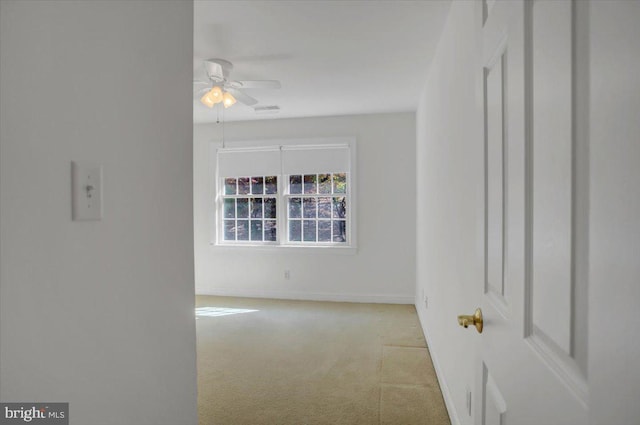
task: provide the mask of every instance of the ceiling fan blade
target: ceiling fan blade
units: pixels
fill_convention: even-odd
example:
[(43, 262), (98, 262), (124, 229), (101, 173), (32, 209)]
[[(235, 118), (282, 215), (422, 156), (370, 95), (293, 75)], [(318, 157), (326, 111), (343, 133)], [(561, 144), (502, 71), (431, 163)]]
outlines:
[(211, 88), (207, 86), (208, 87), (205, 87), (194, 90), (194, 96), (198, 96), (205, 95), (203, 94), (211, 89)]
[(232, 81), (229, 83), (231, 87), (235, 88), (248, 89), (260, 89), (264, 88), (269, 89), (277, 89), (281, 88), (281, 83), (277, 80), (243, 80), (241, 81)]
[(250, 106), (254, 105), (258, 103), (258, 100), (257, 100), (252, 97), (247, 95), (239, 90), (229, 87), (226, 90), (238, 101), (246, 105)]

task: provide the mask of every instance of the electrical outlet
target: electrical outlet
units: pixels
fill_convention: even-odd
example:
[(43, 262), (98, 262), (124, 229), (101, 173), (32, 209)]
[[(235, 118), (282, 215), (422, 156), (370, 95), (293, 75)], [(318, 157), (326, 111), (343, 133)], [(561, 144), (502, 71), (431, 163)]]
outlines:
[(428, 298), (426, 294), (425, 293), (425, 289), (423, 288), (421, 288), (420, 293), (420, 298), (422, 301), (426, 309), (427, 307), (428, 309)]
[(284, 273), (284, 278), (288, 280), (290, 279), (290, 270), (285, 270)]

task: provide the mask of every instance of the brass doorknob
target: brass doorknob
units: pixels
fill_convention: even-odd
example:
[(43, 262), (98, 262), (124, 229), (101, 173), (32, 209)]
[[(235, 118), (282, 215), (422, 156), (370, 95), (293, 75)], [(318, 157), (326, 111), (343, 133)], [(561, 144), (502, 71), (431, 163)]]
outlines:
[(474, 315), (458, 315), (458, 321), (459, 325), (466, 328), (470, 325), (474, 325), (478, 332), (478, 333), (482, 333), (483, 327), (483, 321), (482, 312), (480, 308), (476, 308)]

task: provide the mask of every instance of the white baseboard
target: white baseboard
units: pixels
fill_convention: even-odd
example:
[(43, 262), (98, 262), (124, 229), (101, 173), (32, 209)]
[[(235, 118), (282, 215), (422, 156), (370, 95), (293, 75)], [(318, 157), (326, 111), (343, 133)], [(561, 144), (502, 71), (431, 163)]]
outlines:
[(419, 320), (429, 348), (429, 353), (433, 363), (436, 374), (443, 396), (445, 403), (452, 425), (461, 425), (453, 400), (450, 389), (442, 372), (436, 353), (431, 349), (432, 345), (422, 312), (417, 299), (414, 299), (414, 303), (418, 314)]
[(415, 304), (415, 296), (409, 296), (380, 295), (372, 294), (363, 295), (359, 294), (316, 293), (306, 292), (278, 291), (228, 288), (217, 288), (213, 289), (201, 290), (196, 289), (196, 295), (231, 296), (237, 297), (256, 298), (285, 299), (313, 301), (352, 302), (357, 303), (376, 303), (399, 304)]

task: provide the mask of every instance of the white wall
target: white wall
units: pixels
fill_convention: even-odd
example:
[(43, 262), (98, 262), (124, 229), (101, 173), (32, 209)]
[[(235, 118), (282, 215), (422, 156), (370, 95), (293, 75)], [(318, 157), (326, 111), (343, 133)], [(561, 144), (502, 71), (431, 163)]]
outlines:
[(619, 425), (640, 423), (640, 325), (639, 303), (640, 299), (640, 195), (640, 72), (640, 2), (623, 1), (591, 2), (590, 19), (590, 121), (590, 164), (589, 333), (589, 366), (591, 425), (608, 424)]
[[(479, 137), (476, 101), (475, 71), (477, 64), (474, 2), (453, 2), (436, 55), (431, 64), (416, 116), (417, 126), (417, 207), (417, 272), (416, 305), (441, 382), (443, 392), (453, 423), (471, 423), (468, 415), (456, 413), (466, 411), (465, 387), (474, 388), (474, 339), (468, 332), (460, 332), (456, 319), (458, 314), (471, 314), (477, 306), (472, 304), (478, 281), (482, 281), (483, 216), (482, 201), (483, 168), (478, 158), (482, 158), (482, 141)], [(428, 309), (422, 300), (423, 292), (428, 298)]]
[[(196, 293), (209, 294), (321, 300), (412, 303), (415, 284), (415, 238), (413, 224), (415, 220), (415, 119), (413, 113), (273, 120), (225, 123), (225, 141), (355, 136), (357, 145), (357, 218), (358, 250), (353, 255), (315, 249), (307, 250), (288, 250), (215, 247), (210, 244), (211, 229), (214, 225), (211, 192), (213, 165), (209, 160), (209, 144), (221, 142), (221, 124), (199, 124), (194, 126), (194, 176)], [(284, 280), (284, 269), (290, 270), (290, 280)]]
[[(192, 106), (193, 6), (191, 2), (0, 1), (0, 400), (5, 401), (69, 401), (71, 425), (143, 424), (156, 425), (197, 424), (196, 389), (192, 209)], [(97, 222), (71, 222), (70, 160), (99, 161), (104, 167), (104, 220)]]

